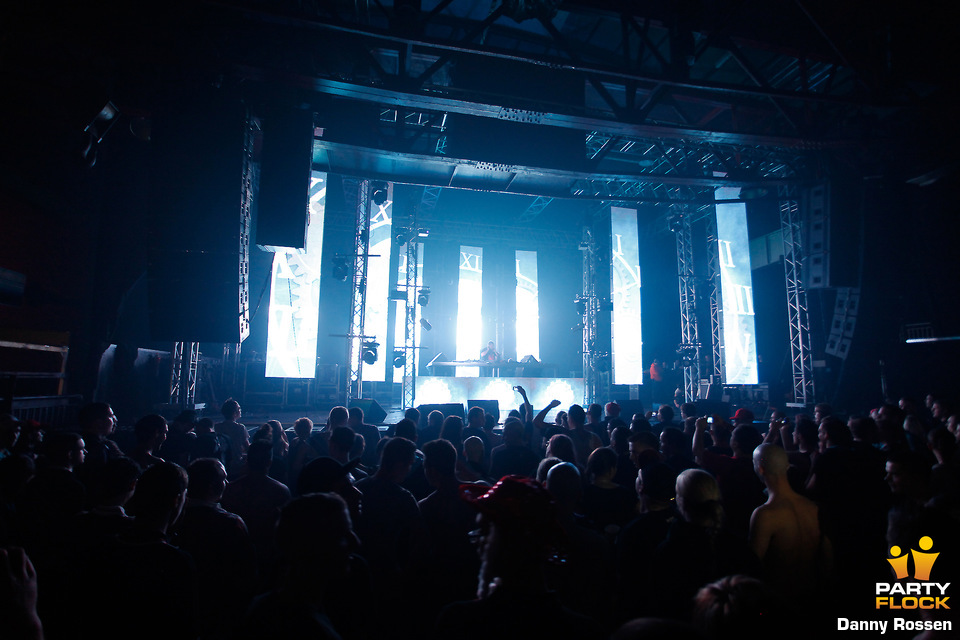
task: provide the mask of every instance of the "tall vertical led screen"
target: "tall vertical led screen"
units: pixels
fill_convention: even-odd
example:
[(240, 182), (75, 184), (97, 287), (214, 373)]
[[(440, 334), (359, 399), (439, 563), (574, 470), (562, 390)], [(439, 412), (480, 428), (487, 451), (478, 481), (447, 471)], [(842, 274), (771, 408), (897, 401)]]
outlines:
[(266, 377), (303, 378), (314, 378), (316, 371), (317, 343), (319, 316), (320, 276), (325, 201), (327, 178), (324, 172), (311, 172), (309, 191), (308, 222), (305, 249), (282, 249), (275, 252), (272, 267), (270, 297), (268, 311), (268, 329), (265, 373)]
[(370, 200), (369, 256), (367, 266), (366, 294), (364, 312), (364, 335), (371, 336), (380, 345), (378, 349), (378, 358), (374, 364), (364, 363), (362, 370), (362, 381), (385, 381), (387, 360), (392, 361), (392, 356), (386, 352), (388, 325), (388, 306), (385, 302), (389, 296), (390, 264), (392, 241), (392, 223), (393, 185), (389, 182), (386, 186), (385, 200), (378, 204), (373, 196)]
[[(485, 343), (482, 334), (482, 248), (461, 245), (460, 250), (457, 327), (456, 343), (457, 349), (457, 360), (478, 360)], [(478, 377), (479, 367), (457, 367), (457, 376)]]
[(539, 316), (537, 252), (517, 250), (516, 255), (516, 337), (517, 351), (516, 356), (517, 362), (529, 354), (540, 361), (539, 340)]
[[(729, 203), (718, 203), (716, 207), (719, 263), (721, 275), (721, 291), (723, 323), (725, 378), (724, 382), (728, 384), (758, 384), (758, 374), (755, 324), (749, 244), (745, 204), (741, 202)], [(740, 188), (717, 188), (716, 200), (739, 199)]]
[(639, 242), (636, 210), (611, 206), (611, 296), (613, 307), (611, 318), (613, 384), (641, 384), (643, 376), (641, 318), (641, 280), (639, 262)]

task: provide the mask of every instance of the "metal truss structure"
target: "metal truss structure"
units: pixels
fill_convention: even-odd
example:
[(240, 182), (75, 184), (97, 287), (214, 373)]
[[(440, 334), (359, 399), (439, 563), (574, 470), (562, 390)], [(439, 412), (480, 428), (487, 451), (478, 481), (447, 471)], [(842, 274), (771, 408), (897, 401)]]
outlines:
[(223, 388), (230, 389), (236, 388), (240, 381), (239, 375), (241, 364), (242, 343), (224, 343), (223, 348), (220, 372), (220, 383)]
[(692, 224), (684, 205), (675, 205), (673, 208), (676, 219), (676, 238), (681, 328), (681, 343), (678, 350), (683, 364), (683, 388), (685, 401), (691, 402), (697, 399), (700, 376), (700, 344), (698, 334), (696, 307), (696, 286), (693, 257)]
[[(389, 0), (360, 4), (342, 1), (276, 5), (230, 0), (198, 4), (198, 18), (206, 16), (203, 42), (217, 41), (217, 57), (192, 62), (250, 86), (279, 77), (323, 115), (315, 145), (314, 164), (325, 171), (389, 181), (555, 197), (599, 199), (623, 203), (684, 201), (708, 207), (714, 186), (795, 185), (817, 170), (811, 152), (842, 147), (852, 149), (869, 138), (878, 106), (893, 111), (912, 104), (911, 93), (890, 91), (886, 59), (847, 56), (842, 47), (855, 47), (846, 31), (843, 46), (834, 38), (839, 15), (827, 5), (811, 10), (800, 2), (770, 8), (747, 2), (690, 11), (662, 3), (570, 0), (561, 4), (440, 0), (420, 4)], [(512, 158), (510, 146), (525, 146), (497, 124), (549, 129), (581, 137), (582, 152), (543, 154), (535, 160)], [(470, 121), (488, 121), (505, 141), (494, 154), (470, 150)], [(249, 46), (250, 29), (255, 29), (260, 47)], [(725, 171), (727, 178), (713, 179), (713, 171)], [(857, 37), (874, 38), (865, 28)]]
[(366, 297), (366, 285), (369, 248), (369, 227), (370, 213), (369, 209), (370, 181), (344, 178), (344, 193), (356, 193), (352, 286), (351, 307), (352, 312), (348, 333), (348, 354), (349, 372), (346, 383), (346, 400), (362, 397), (362, 341), (364, 337), (364, 321)]
[(584, 227), (580, 249), (582, 256), (582, 292), (578, 300), (582, 307), (582, 360), (584, 383), (584, 404), (588, 405), (596, 400), (599, 391), (600, 377), (598, 368), (599, 360), (604, 356), (597, 351), (599, 299), (597, 295), (596, 268), (597, 262), (597, 245), (590, 227)]
[[(417, 369), (417, 346), (416, 342), (417, 320), (417, 301), (420, 290), (419, 275), (419, 253), (417, 239), (415, 235), (406, 242), (405, 301), (404, 347), (404, 377), (402, 383), (402, 396), (403, 408), (414, 407)], [(415, 229), (416, 217), (411, 228)]]
[(419, 217), (421, 213), (433, 211), (436, 207), (441, 191), (441, 187), (424, 187), (420, 203), (408, 220), (409, 233), (405, 246), (406, 256), (405, 283), (404, 366), (404, 377), (402, 383), (402, 400), (404, 408), (414, 407), (419, 345), (416, 340), (418, 323), (417, 316), (417, 305), (421, 288), (419, 263), (421, 259), (416, 231), (419, 227)]
[(553, 198), (540, 196), (534, 197), (534, 199), (524, 212), (517, 218), (517, 223), (526, 223), (535, 220), (542, 212), (553, 200)]
[(169, 399), (169, 405), (192, 408), (195, 403), (200, 357), (199, 342), (174, 342), (171, 354), (172, 358)]
[(706, 218), (707, 264), (707, 272), (708, 300), (710, 312), (711, 340), (711, 359), (713, 382), (720, 384), (725, 380), (725, 371), (723, 337), (723, 325), (721, 291), (721, 276), (719, 260), (717, 221), (715, 215)]
[(803, 247), (801, 231), (801, 218), (797, 192), (792, 189), (781, 189), (778, 194), (780, 199), (780, 219), (782, 232), (786, 291), (791, 353), (791, 368), (794, 406), (806, 406), (815, 402), (810, 329), (806, 292), (801, 279), (803, 256)]
[(256, 139), (259, 133), (259, 121), (248, 115), (244, 136), (244, 152), (242, 168), (242, 193), (239, 226), (239, 265), (238, 269), (239, 303), (239, 342), (242, 343), (250, 334), (249, 286), (250, 268), (250, 245), (252, 222), (252, 206), (258, 186), (258, 172), (254, 157)]

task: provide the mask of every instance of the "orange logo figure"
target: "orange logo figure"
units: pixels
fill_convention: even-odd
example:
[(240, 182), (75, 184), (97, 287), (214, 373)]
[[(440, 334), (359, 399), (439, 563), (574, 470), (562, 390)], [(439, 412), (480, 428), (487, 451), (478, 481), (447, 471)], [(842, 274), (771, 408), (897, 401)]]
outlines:
[(908, 576), (908, 570), (907, 565), (909, 556), (906, 554), (901, 555), (902, 552), (900, 546), (892, 546), (890, 549), (890, 554), (895, 557), (886, 559), (894, 570), (896, 575), (896, 579), (899, 580)]
[(929, 580), (930, 573), (939, 553), (923, 553), (928, 551), (932, 548), (933, 544), (932, 538), (928, 536), (922, 536), (918, 542), (921, 551), (911, 549), (911, 553), (914, 563), (914, 577), (916, 580), (925, 581)]

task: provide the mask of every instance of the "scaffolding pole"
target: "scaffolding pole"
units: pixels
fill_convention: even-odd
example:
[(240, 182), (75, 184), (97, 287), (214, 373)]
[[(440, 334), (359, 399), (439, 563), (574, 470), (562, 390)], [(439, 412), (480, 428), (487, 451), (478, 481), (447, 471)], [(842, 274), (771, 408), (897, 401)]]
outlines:
[(345, 190), (349, 193), (354, 187), (356, 194), (356, 205), (351, 308), (352, 312), (348, 335), (348, 353), (349, 373), (346, 383), (346, 400), (362, 398), (362, 339), (364, 332), (364, 319), (366, 296), (366, 283), (369, 248), (369, 195), (370, 185), (369, 180), (344, 179)]
[(801, 275), (803, 256), (803, 249), (801, 231), (801, 219), (797, 195), (794, 188), (780, 187), (779, 191), (780, 207), (780, 219), (782, 232), (787, 305), (790, 337), (792, 380), (794, 405), (805, 406), (815, 403), (809, 318), (806, 292), (803, 286)]
[(708, 289), (711, 328), (712, 366), (711, 374), (713, 383), (721, 384), (725, 379), (721, 287), (721, 274), (719, 262), (719, 255), (718, 236), (716, 215), (706, 218)]
[(171, 354), (171, 376), (170, 381), (169, 404), (184, 407), (192, 408), (195, 403), (199, 372), (199, 342), (174, 342)]
[(250, 335), (250, 310), (249, 289), (250, 267), (250, 242), (252, 230), (252, 208), (259, 181), (258, 163), (254, 162), (254, 151), (260, 128), (259, 120), (248, 115), (244, 138), (244, 152), (242, 168), (241, 201), (239, 224), (238, 298), (239, 302), (238, 314), (239, 334), (238, 342), (242, 343)]
[(182, 385), (182, 367), (184, 346), (184, 342), (174, 342), (171, 352), (171, 375), (169, 389), (169, 404), (178, 406), (180, 397)]
[(684, 399), (687, 403), (697, 399), (700, 374), (700, 347), (697, 324), (695, 281), (692, 238), (692, 225), (685, 206), (681, 204), (671, 205), (677, 219), (676, 236), (681, 328), (681, 343), (678, 350), (682, 362)]
[(419, 276), (419, 256), (417, 238), (413, 237), (406, 242), (406, 260), (405, 281), (406, 287), (405, 312), (404, 353), (404, 375), (402, 383), (402, 400), (404, 409), (412, 407), (415, 400), (416, 368), (417, 346), (416, 341), (417, 319), (417, 302), (420, 290)]
[(582, 346), (584, 386), (584, 405), (588, 405), (596, 401), (599, 383), (597, 343), (597, 314), (599, 307), (599, 301), (596, 294), (596, 242), (589, 227), (584, 227), (583, 232), (583, 238), (580, 247), (582, 254), (582, 293), (579, 299), (583, 305), (582, 326)]

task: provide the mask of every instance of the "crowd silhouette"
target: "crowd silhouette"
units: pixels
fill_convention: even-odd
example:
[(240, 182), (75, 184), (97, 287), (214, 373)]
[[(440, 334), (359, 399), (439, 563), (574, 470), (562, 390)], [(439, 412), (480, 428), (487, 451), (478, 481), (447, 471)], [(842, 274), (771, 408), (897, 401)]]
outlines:
[[(149, 414), (123, 430), (108, 403), (83, 406), (73, 429), (53, 429), (3, 416), (0, 426), (0, 619), (9, 638), (344, 638), (648, 638), (815, 637), (834, 630), (835, 618), (875, 619), (874, 585), (905, 577), (909, 558), (922, 558), (927, 580), (951, 583), (960, 555), (949, 543), (960, 538), (960, 421), (943, 399), (904, 400), (848, 417), (821, 403), (812, 416), (771, 411), (769, 422), (758, 422), (746, 408), (731, 416), (699, 416), (693, 403), (654, 411), (623, 417), (618, 404), (571, 406), (545, 422), (556, 401), (536, 413), (520, 387), (520, 401), (498, 430), (496, 420), (471, 406), (466, 419), (411, 409), (383, 434), (356, 408), (334, 407), (320, 427), (305, 416), (287, 428), (273, 419), (252, 430), (241, 423), (241, 406), (226, 400), (218, 422), (186, 410), (171, 421)], [(914, 620), (952, 620), (952, 610), (897, 612)]]

